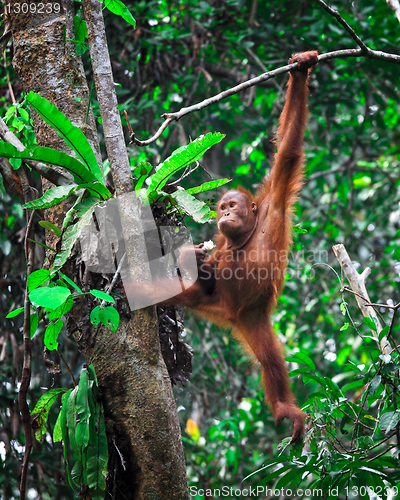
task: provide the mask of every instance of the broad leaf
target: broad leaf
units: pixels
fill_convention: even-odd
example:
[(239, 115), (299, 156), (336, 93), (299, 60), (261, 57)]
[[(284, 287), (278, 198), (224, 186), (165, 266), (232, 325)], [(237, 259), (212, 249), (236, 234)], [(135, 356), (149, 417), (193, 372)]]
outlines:
[(51, 275), (49, 270), (45, 269), (40, 269), (36, 271), (35, 271), (29, 275), (27, 282), (28, 287), (28, 291), (31, 292), (35, 289), (39, 287), (45, 282), (49, 280)]
[(35, 313), (30, 315), (30, 338), (32, 338), (36, 332), (38, 327), (39, 320), (39, 316), (38, 313)]
[(95, 181), (96, 182), (87, 183), (79, 185), (79, 189), (84, 188), (88, 190), (92, 195), (103, 200), (106, 200), (112, 197), (112, 195), (110, 192), (101, 182)]
[(72, 480), (70, 471), (69, 456), (68, 449), (69, 441), (68, 437), (67, 416), (68, 407), (67, 409), (69, 398), (73, 390), (74, 389), (69, 389), (62, 397), (62, 407), (60, 413), (60, 426), (62, 434), (63, 448), (64, 456), (68, 478), (68, 481), (72, 489), (74, 490), (75, 486)]
[(215, 189), (232, 181), (230, 180), (232, 179), (217, 179), (219, 180), (215, 180), (204, 183), (199, 186), (192, 188), (186, 189), (186, 192), (193, 195), (198, 193), (207, 191)]
[(46, 147), (27, 148), (26, 150), (20, 151), (12, 145), (7, 143), (1, 142), (0, 145), (0, 157), (7, 158), (19, 158), (32, 160), (49, 164), (61, 166), (69, 172), (73, 174), (75, 182), (79, 184), (83, 182), (91, 182), (96, 180), (95, 175), (81, 162), (65, 153)]
[(94, 289), (89, 291), (91, 292), (90, 293), (97, 298), (101, 300), (103, 300), (107, 302), (115, 303), (115, 301), (113, 297), (112, 297), (108, 294), (106, 292)]
[(71, 286), (79, 293), (82, 293), (81, 289), (67, 276), (60, 271), (58, 271), (58, 274)]
[(76, 189), (77, 185), (72, 183), (71, 185), (59, 186), (54, 187), (45, 192), (41, 198), (34, 200), (23, 205), (23, 208), (28, 209), (44, 209), (49, 208), (59, 203), (66, 198)]
[(226, 135), (219, 133), (210, 133), (203, 136), (201, 136), (189, 144), (173, 152), (173, 154), (157, 167), (155, 174), (154, 174), (145, 181), (149, 186), (145, 194), (147, 196), (153, 191), (161, 190), (168, 180), (174, 174), (202, 157), (206, 151), (214, 145), (220, 142)]
[(47, 326), (44, 337), (44, 343), (46, 347), (50, 350), (56, 350), (58, 347), (58, 343), (57, 339), (63, 325), (62, 319), (60, 319), (56, 320), (58, 321), (52, 322)]
[(22, 312), (24, 311), (24, 307), (23, 307), (16, 309), (12, 311), (6, 315), (6, 318), (10, 319), (17, 316)]
[(48, 418), (49, 410), (59, 394), (64, 393), (68, 389), (60, 388), (54, 388), (42, 395), (36, 404), (34, 409), (32, 410), (31, 415), (36, 425), (34, 427), (38, 426), (35, 435), (37, 440), (41, 441), (46, 431), (46, 425)]
[(136, 22), (132, 15), (128, 9), (121, 0), (104, 0), (104, 4), (106, 8), (107, 8), (113, 13), (120, 16), (127, 22), (135, 27), (136, 27)]
[(203, 202), (198, 200), (183, 189), (179, 189), (172, 194), (168, 194), (161, 191), (159, 193), (169, 197), (175, 200), (179, 208), (188, 215), (196, 222), (200, 223), (204, 223), (208, 222), (213, 219), (213, 213), (207, 205)]
[(37, 288), (33, 290), (29, 293), (29, 297), (32, 302), (39, 306), (43, 307), (47, 307), (51, 309), (55, 309), (65, 302), (71, 294), (70, 290), (63, 287), (56, 286), (54, 287), (43, 287)]
[(45, 121), (55, 129), (60, 137), (64, 140), (67, 145), (72, 148), (83, 162), (88, 170), (92, 173), (97, 180), (104, 184), (103, 176), (92, 149), (88, 141), (82, 131), (71, 123), (66, 116), (47, 100), (39, 95), (31, 91), (26, 98), (31, 105)]
[(61, 236), (61, 232), (59, 228), (55, 225), (48, 221), (42, 221), (44, 220), (40, 221), (39, 220), (39, 225), (47, 230), (48, 230), (54, 233), (58, 238)]
[(78, 220), (75, 224), (68, 227), (63, 235), (62, 242), (61, 252), (56, 255), (52, 268), (52, 272), (58, 270), (65, 264), (71, 253), (73, 246), (79, 237), (84, 228), (91, 223), (92, 214), (99, 201), (97, 198), (91, 197), (86, 199), (82, 202), (75, 206), (74, 210)]
[(46, 313), (50, 321), (56, 319), (57, 319), (66, 314), (72, 309), (74, 303), (72, 298), (68, 298), (65, 302), (58, 307), (54, 309), (46, 308)]
[(140, 191), (148, 175), (152, 169), (153, 168), (151, 164), (147, 162), (140, 162), (138, 166), (134, 168), (134, 174), (137, 178), (137, 181), (135, 185), (135, 191), (138, 192)]
[(89, 422), (90, 414), (88, 398), (88, 389), (89, 391), (88, 382), (89, 382), (88, 373), (87, 369), (82, 369), (80, 376), (76, 401), (77, 413), (79, 416), (79, 421), (77, 425), (75, 435), (78, 445), (85, 447), (89, 444)]
[(119, 315), (118, 311), (114, 308), (109, 306), (102, 308), (98, 306), (92, 310), (90, 315), (90, 319), (93, 325), (96, 326), (101, 322), (105, 326), (111, 329), (114, 334), (119, 324)]

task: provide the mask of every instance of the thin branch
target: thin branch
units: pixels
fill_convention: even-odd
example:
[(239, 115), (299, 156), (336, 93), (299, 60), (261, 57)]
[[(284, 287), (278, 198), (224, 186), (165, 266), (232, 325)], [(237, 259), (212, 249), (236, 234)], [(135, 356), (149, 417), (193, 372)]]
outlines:
[(77, 386), (77, 384), (73, 374), (68, 364), (64, 358), (59, 348), (57, 346), (57, 352), (60, 358), (67, 370), (72, 380), (75, 387)]
[[(31, 379), (31, 364), (32, 358), (30, 334), (30, 302), (28, 292), (28, 286), (26, 284), (24, 304), (24, 328), (23, 343), (24, 355), (22, 375), (18, 396), (18, 404), (24, 431), (25, 446), (23, 462), (21, 468), (20, 491), (20, 499), (25, 500), (26, 494), (26, 484), (29, 459), (33, 443), (32, 436), (32, 431), (29, 407), (27, 401), (27, 392), (29, 388)], [(33, 270), (35, 245), (29, 241), (33, 227), (32, 223), (34, 215), (34, 211), (26, 210), (27, 226), (25, 237), (25, 246), (27, 266), (27, 279)], [(23, 176), (20, 176), (25, 197), (24, 202), (32, 200), (31, 190), (28, 188), (24, 189), (26, 179), (22, 180)], [(23, 167), (18, 170), (23, 170)]]
[(387, 5), (394, 11), (399, 22), (400, 22), (400, 4), (398, 0), (386, 0)]
[[(279, 75), (287, 72), (298, 66), (296, 62), (262, 74), (233, 87), (191, 106), (182, 108), (177, 112), (163, 114), (165, 121), (151, 138), (142, 141), (135, 137), (133, 132), (130, 143), (134, 143), (139, 146), (146, 146), (156, 141), (171, 122), (180, 120), (183, 117), (195, 111), (198, 111), (229, 97), (233, 95), (241, 92), (253, 86), (258, 85)], [(385, 53), (385, 52), (368, 49), (368, 52), (361, 48), (359, 49), (345, 49), (322, 54), (318, 56), (318, 62), (337, 58), (358, 57), (365, 57), (389, 62), (400, 65), (400, 55)]]
[(350, 26), (341, 16), (338, 11), (335, 10), (330, 7), (322, 0), (314, 0), (318, 4), (338, 21), (350, 35), (354, 39), (357, 44), (366, 55), (370, 52), (371, 49), (369, 49)]
[(256, 20), (255, 22), (255, 17), (258, 1), (259, 0), (253, 0), (251, 9), (250, 16), (248, 21), (248, 25), (250, 26), (254, 26), (258, 27), (259, 25)]

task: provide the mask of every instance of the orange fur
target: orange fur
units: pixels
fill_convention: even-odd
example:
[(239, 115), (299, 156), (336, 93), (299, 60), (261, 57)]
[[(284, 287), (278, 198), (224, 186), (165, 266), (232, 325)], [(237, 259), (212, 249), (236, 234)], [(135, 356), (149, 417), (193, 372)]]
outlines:
[(294, 422), (293, 440), (302, 435), (304, 428), (304, 415), (296, 405), (291, 389), (281, 346), (276, 337), (270, 322), (270, 316), (283, 286), (287, 262), (287, 254), (291, 240), (291, 228), (292, 208), (302, 184), (303, 170), (303, 155), (302, 146), (307, 117), (307, 85), (309, 68), (317, 62), (317, 53), (313, 51), (294, 55), (291, 62), (299, 62), (299, 69), (293, 70), (289, 78), (286, 100), (279, 122), (277, 137), (278, 149), (271, 172), (253, 199), (249, 192), (242, 188), (224, 193), (217, 207), (220, 232), (216, 239), (217, 246), (208, 258), (200, 246), (196, 248), (199, 276), (194, 286), (163, 303), (187, 306), (221, 326), (233, 328), (234, 335), (247, 345), (261, 364), (262, 378), (266, 393), (266, 397), (278, 426), (284, 417)]

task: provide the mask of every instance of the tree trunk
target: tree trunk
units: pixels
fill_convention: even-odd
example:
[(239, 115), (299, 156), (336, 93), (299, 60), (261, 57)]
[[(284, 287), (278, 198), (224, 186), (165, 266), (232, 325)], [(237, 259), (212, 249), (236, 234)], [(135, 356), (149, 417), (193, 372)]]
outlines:
[[(116, 498), (181, 500), (188, 498), (183, 450), (176, 408), (169, 377), (159, 347), (157, 322), (154, 308), (122, 314), (120, 326), (114, 335), (106, 328), (95, 330), (90, 323), (90, 300), (79, 299), (68, 321), (69, 334), (73, 334), (88, 363), (94, 363), (105, 408), (110, 458), (108, 484), (115, 492)], [(77, 126), (83, 131), (100, 159), (97, 133), (92, 113), (86, 124), (89, 94), (81, 60), (76, 57), (74, 40), (72, 2), (67, 1), (66, 12), (48, 14), (44, 16), (17, 13), (12, 1), (10, 11), (14, 48), (13, 63), (26, 93), (33, 90), (53, 103)], [(33, 120), (38, 144), (71, 153), (57, 133), (35, 114)], [(67, 206), (57, 206), (46, 211), (46, 219), (61, 228)], [(55, 248), (58, 239), (49, 233), (46, 238), (48, 246)], [(43, 179), (43, 190), (49, 189), (50, 183)], [(75, 262), (69, 262), (66, 267), (70, 270), (75, 269)]]

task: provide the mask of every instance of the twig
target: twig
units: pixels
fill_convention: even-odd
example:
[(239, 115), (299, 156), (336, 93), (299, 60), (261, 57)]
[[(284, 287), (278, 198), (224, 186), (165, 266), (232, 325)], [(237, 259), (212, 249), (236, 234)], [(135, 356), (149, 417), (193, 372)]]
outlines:
[(377, 303), (372, 303), (366, 298), (360, 294), (356, 292), (350, 288), (346, 286), (344, 286), (341, 290), (341, 292), (346, 291), (353, 294), (361, 299), (365, 302), (365, 306), (369, 307), (373, 307), (376, 313), (380, 318), (383, 324), (385, 324), (385, 321), (383, 317), (380, 312), (375, 309), (377, 307), (381, 307), (385, 305)]
[(251, 9), (250, 16), (248, 21), (248, 25), (250, 26), (254, 26), (258, 27), (259, 25), (259, 24), (256, 20), (255, 22), (255, 17), (258, 1), (259, 0), (253, 0)]
[[(143, 141), (136, 138), (134, 133), (130, 136), (131, 142), (139, 146), (146, 146), (156, 141), (171, 122), (179, 120), (188, 114), (205, 108), (235, 94), (239, 93), (251, 87), (262, 83), (281, 74), (285, 73), (297, 67), (298, 62), (296, 62), (262, 74), (233, 87), (191, 106), (182, 108), (178, 112), (172, 113), (166, 113), (161, 116), (165, 118), (164, 122), (152, 137)], [(370, 59), (376, 59), (385, 61), (400, 65), (400, 55), (385, 53), (385, 52), (368, 49), (368, 53), (361, 49), (345, 49), (322, 54), (318, 56), (318, 62), (337, 58), (358, 57), (366, 57)]]
[[(120, 261), (117, 269), (113, 277), (112, 281), (106, 290), (105, 290), (107, 294), (111, 295), (110, 294), (117, 281), (119, 275), (126, 258), (126, 253), (124, 253)], [(101, 303), (101, 307), (103, 307), (105, 303), (104, 299)]]
[(69, 366), (65, 360), (58, 346), (57, 348), (57, 352), (61, 360), (69, 373), (70, 376), (73, 382), (74, 386), (77, 386), (77, 384), (73, 374)]
[(16, 104), (16, 101), (12, 86), (7, 68), (7, 62), (6, 53), (5, 49), (3, 54), (4, 60), (4, 69), (6, 74), (7, 82), (11, 98), (13, 104)]
[(346, 416), (353, 422), (355, 426), (358, 425), (362, 426), (363, 427), (368, 430), (373, 431), (373, 428), (367, 425), (360, 421), (359, 420), (357, 416), (355, 417), (353, 417), (347, 412), (341, 408), (339, 404), (334, 401), (331, 400), (333, 403), (337, 408), (340, 411)]
[(355, 41), (366, 55), (370, 52), (371, 49), (369, 49), (350, 26), (341, 16), (338, 11), (335, 10), (330, 7), (322, 0), (315, 0), (315, 2), (321, 6), (325, 10), (335, 18), (345, 29)]
[(133, 133), (132, 129), (129, 122), (129, 118), (126, 110), (124, 110), (124, 112), (127, 124), (129, 135), (131, 136)]
[(115, 438), (113, 435), (112, 439), (114, 446), (117, 451), (121, 461), (121, 465), (122, 465), (124, 471), (126, 471), (126, 464), (122, 454), (116, 444)]
[(399, 22), (400, 22), (400, 4), (398, 0), (386, 0), (387, 5), (394, 11)]
[[(28, 291), (28, 285), (26, 284), (24, 304), (24, 334), (23, 341), (24, 355), (22, 375), (18, 396), (18, 404), (24, 431), (25, 444), (24, 457), (21, 469), (20, 492), (20, 500), (25, 500), (26, 492), (26, 484), (29, 459), (33, 443), (32, 438), (32, 431), (29, 407), (27, 401), (27, 392), (29, 388), (31, 377), (31, 363), (32, 359), (30, 333), (30, 303)], [(25, 237), (25, 247), (27, 266), (27, 279), (33, 270), (35, 245), (29, 241), (30, 234), (33, 227), (32, 223), (34, 211), (26, 210), (26, 216), (28, 221)], [(31, 194), (29, 189), (25, 190), (23, 186), (25, 198), (24, 202), (31, 201)]]

